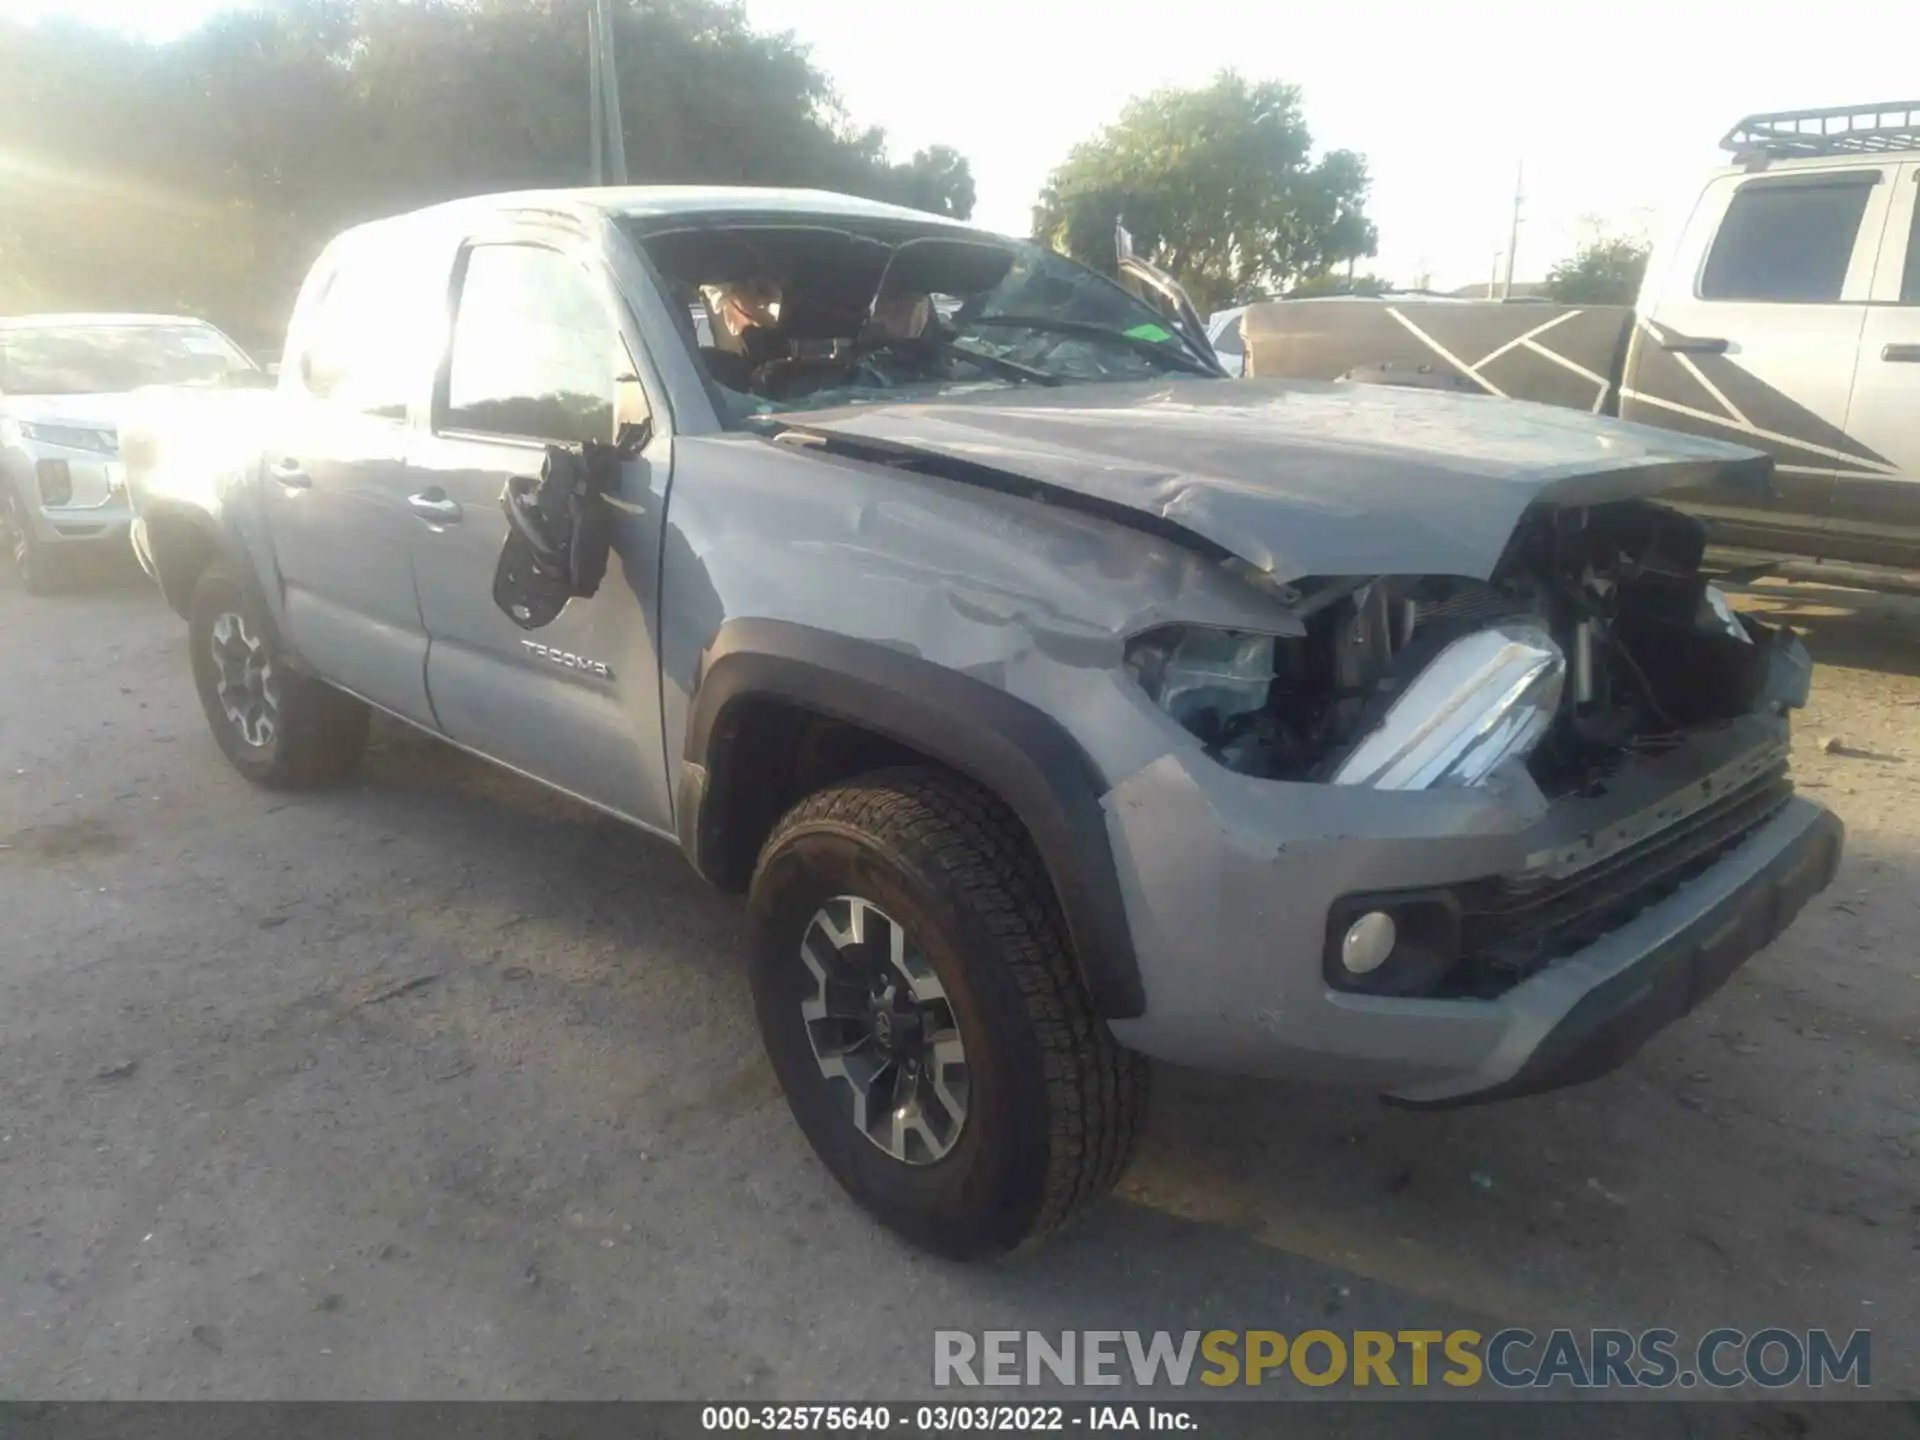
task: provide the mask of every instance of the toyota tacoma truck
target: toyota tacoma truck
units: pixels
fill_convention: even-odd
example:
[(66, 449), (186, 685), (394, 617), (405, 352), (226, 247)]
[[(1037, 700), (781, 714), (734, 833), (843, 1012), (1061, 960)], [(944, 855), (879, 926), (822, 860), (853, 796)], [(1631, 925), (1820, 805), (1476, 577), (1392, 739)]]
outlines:
[(1556, 404), (1756, 446), (1777, 462), (1767, 485), (1722, 476), (1675, 493), (1672, 502), (1705, 520), (1717, 567), (1902, 591), (1920, 590), (1920, 101), (1749, 116), (1722, 138), (1733, 164), (1711, 177), (1653, 250), (1636, 307), (1387, 297), (1269, 302), (1246, 308), (1235, 339), (1244, 374), (1434, 387)]
[(750, 991), (768, 1054), (800, 1127), (834, 1177), (887, 1226), (950, 1257), (992, 1255), (1048, 1233), (1116, 1182), (1144, 1120), (1148, 1056), (1229, 1072), (1360, 1085), (1407, 1106), (1446, 1106), (1542, 1091), (1599, 1076), (1711, 993), (1833, 877), (1842, 826), (1788, 781), (1788, 724), (1811, 673), (1798, 640), (1733, 611), (1700, 573), (1701, 526), (1660, 501), (1673, 488), (1765, 478), (1766, 457), (1728, 444), (1541, 405), (1489, 406), (1445, 392), (1228, 379), (1185, 303), (1154, 304), (1047, 249), (919, 213), (824, 193), (611, 187), (459, 201), (351, 230), (325, 249), (296, 302), (277, 391), (156, 421), (129, 451), (136, 551), (188, 628), (192, 676), (216, 741), (242, 775), (267, 787), (319, 785), (354, 766), (376, 709), (663, 837), (755, 916)]

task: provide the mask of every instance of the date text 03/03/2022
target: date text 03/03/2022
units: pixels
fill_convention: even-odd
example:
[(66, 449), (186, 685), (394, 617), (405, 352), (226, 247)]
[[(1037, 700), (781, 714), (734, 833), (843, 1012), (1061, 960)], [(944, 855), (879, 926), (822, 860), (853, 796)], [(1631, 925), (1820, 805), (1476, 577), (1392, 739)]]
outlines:
[(716, 1432), (813, 1431), (869, 1434), (897, 1429), (906, 1434), (967, 1433), (1038, 1433), (1078, 1431), (1092, 1433), (1134, 1431), (1189, 1434), (1200, 1428), (1192, 1412), (1177, 1407), (1143, 1404), (1010, 1405), (951, 1403), (879, 1403), (866, 1405), (718, 1405), (702, 1407), (701, 1429)]

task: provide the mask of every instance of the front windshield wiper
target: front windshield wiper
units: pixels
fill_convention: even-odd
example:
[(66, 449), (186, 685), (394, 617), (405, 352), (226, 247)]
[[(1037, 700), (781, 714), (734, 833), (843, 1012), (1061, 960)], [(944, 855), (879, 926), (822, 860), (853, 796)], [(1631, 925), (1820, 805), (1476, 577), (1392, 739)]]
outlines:
[[(971, 317), (963, 325), (1015, 327), (1082, 338), (1099, 339), (1121, 344), (1151, 358), (1165, 361), (1180, 369), (1218, 379), (1221, 372), (1188, 349), (1173, 349), (1160, 342), (1138, 335), (1087, 322), (1063, 320), (1050, 317), (1008, 314)], [(1166, 332), (1185, 346), (1187, 342), (1174, 331)]]
[(1011, 379), (1049, 386), (1058, 386), (1066, 382), (1062, 377), (1022, 363), (970, 348), (941, 337), (924, 335), (869, 343), (869, 348), (923, 348), (954, 356), (983, 369)]

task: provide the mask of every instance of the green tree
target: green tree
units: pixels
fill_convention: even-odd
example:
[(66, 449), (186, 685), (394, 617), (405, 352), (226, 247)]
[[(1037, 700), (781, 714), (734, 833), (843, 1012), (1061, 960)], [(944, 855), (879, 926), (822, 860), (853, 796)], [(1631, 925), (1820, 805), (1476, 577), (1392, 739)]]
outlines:
[(1631, 305), (1635, 301), (1648, 262), (1650, 247), (1643, 239), (1617, 236), (1599, 236), (1582, 245), (1573, 256), (1554, 265), (1546, 278), (1547, 296), (1561, 303), (1603, 305)]
[(1228, 70), (1203, 89), (1166, 89), (1129, 102), (1117, 121), (1080, 146), (1053, 172), (1035, 213), (1035, 236), (1089, 264), (1111, 269), (1115, 221), (1123, 218), (1139, 254), (1180, 279), (1202, 313), (1233, 302), (1284, 291), (1300, 277), (1321, 275), (1342, 262), (1375, 254), (1378, 232), (1363, 211), (1369, 180), (1364, 160), (1352, 151), (1334, 150), (1315, 161), (1296, 86), (1248, 80)]
[(897, 202), (918, 209), (960, 220), (971, 218), (976, 198), (975, 185), (968, 160), (950, 147), (937, 145), (917, 152), (907, 164), (893, 167)]
[(1303, 277), (1286, 292), (1290, 298), (1345, 295), (1378, 296), (1389, 292), (1393, 288), (1388, 281), (1372, 273), (1357, 274), (1350, 279), (1344, 272), (1327, 271)]
[[(347, 224), (470, 193), (587, 183), (586, 0), (277, 0), (223, 11), (178, 40), (160, 45), (68, 23), (0, 22), (0, 311), (51, 308), (169, 309), (202, 314), (257, 342), (276, 343), (301, 276), (324, 240)], [(973, 206), (973, 181), (964, 157), (939, 145), (895, 165), (882, 130), (855, 128), (826, 78), (791, 35), (757, 32), (732, 0), (614, 0), (627, 157), (633, 182), (821, 186), (965, 217)]]

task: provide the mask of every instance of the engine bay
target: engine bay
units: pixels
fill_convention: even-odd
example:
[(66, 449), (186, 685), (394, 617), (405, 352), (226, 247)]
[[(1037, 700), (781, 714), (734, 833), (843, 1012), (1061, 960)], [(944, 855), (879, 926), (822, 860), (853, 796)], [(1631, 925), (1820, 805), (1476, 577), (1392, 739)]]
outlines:
[[(1462, 675), (1501, 648), (1509, 671), (1479, 670), (1501, 702), (1524, 700), (1533, 708), (1529, 729), (1488, 712), (1461, 720), (1462, 733), (1507, 724), (1488, 762), (1519, 754), (1544, 796), (1599, 795), (1625, 764), (1672, 748), (1693, 731), (1757, 711), (1784, 710), (1804, 702), (1808, 675), (1805, 654), (1778, 631), (1735, 613), (1700, 571), (1705, 539), (1699, 521), (1657, 504), (1636, 500), (1589, 506), (1538, 507), (1522, 518), (1490, 580), (1387, 575), (1303, 584), (1293, 608), (1305, 635), (1275, 636), (1170, 629), (1143, 636), (1129, 652), (1129, 664), (1148, 693), (1229, 769), (1259, 778), (1356, 783), (1364, 749), (1392, 726), (1413, 734), (1447, 707), (1443, 659)], [(1423, 783), (1470, 784), (1484, 767), (1454, 771)], [(1515, 655), (1535, 660), (1524, 672), (1510, 665)]]

